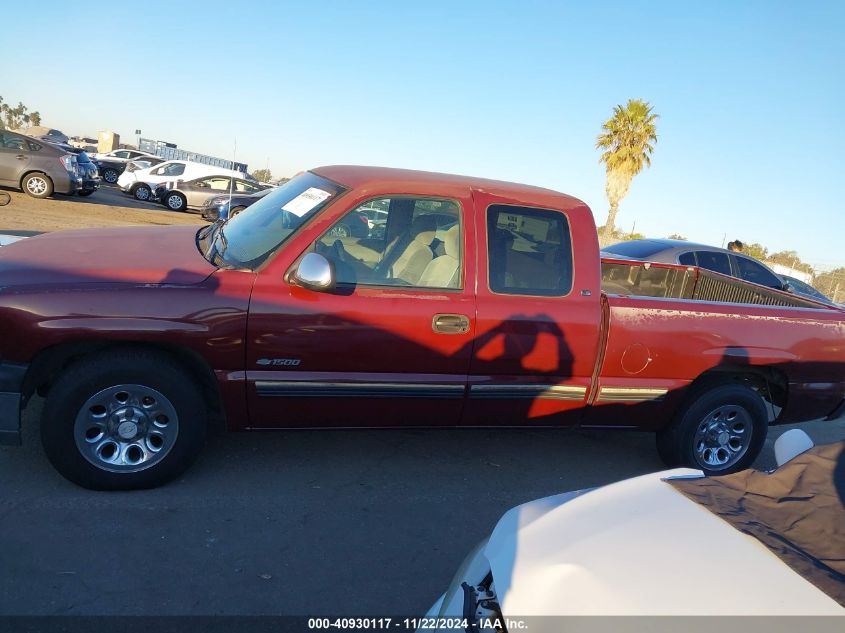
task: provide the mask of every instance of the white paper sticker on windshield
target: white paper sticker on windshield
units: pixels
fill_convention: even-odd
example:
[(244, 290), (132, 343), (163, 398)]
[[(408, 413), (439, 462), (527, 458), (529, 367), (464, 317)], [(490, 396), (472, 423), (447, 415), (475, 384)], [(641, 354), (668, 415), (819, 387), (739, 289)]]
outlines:
[(311, 187), (284, 205), (282, 209), (300, 217), (304, 215), (332, 195), (330, 193), (317, 188)]

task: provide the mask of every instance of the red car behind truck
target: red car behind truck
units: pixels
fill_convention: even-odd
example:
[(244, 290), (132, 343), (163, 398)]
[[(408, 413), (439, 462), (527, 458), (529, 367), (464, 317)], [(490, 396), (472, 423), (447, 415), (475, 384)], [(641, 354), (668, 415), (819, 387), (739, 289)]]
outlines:
[[(783, 293), (686, 267), (600, 260), (595, 225), (589, 208), (577, 199), (546, 189), (488, 180), (392, 169), (338, 166), (315, 169), (298, 176), (227, 223), (207, 226), (108, 228), (46, 234), (0, 248), (0, 442), (19, 443), (21, 410), (36, 392), (46, 397), (41, 423), (42, 443), (51, 462), (67, 479), (96, 490), (158, 486), (181, 473), (200, 450), (208, 423), (221, 418), (230, 430), (281, 428), (451, 426), (583, 426), (657, 431), (659, 453), (666, 461), (723, 473), (746, 467), (760, 451), (769, 424), (838, 416), (845, 396), (845, 312)], [(342, 236), (332, 228), (362, 208), (387, 210), (387, 223), (365, 237)]]

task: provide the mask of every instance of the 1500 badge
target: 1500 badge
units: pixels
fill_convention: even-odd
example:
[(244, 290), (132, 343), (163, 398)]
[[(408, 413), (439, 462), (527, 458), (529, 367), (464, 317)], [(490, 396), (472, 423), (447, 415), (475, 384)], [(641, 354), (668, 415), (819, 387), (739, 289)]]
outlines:
[(299, 366), (302, 360), (298, 359), (289, 359), (279, 358), (273, 359), (264, 358), (256, 360), (256, 365), (267, 366)]

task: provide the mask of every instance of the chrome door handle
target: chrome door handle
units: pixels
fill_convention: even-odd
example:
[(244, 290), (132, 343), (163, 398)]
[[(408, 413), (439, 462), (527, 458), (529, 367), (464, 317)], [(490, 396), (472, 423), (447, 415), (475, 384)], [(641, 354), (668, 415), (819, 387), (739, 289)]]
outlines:
[(437, 333), (456, 334), (462, 334), (469, 331), (470, 322), (468, 316), (457, 314), (436, 314), (432, 319), (432, 330)]
[(16, 155), (16, 159), (21, 160), (25, 160), (27, 157), (24, 155)]

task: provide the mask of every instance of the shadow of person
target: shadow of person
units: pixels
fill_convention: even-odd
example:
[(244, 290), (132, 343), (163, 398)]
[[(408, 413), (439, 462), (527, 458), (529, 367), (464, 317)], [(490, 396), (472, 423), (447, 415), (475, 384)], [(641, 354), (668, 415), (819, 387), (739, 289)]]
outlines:
[(578, 390), (572, 384), (571, 399), (565, 399), (562, 392), (553, 393), (551, 388), (573, 382), (573, 355), (563, 330), (549, 315), (541, 313), (533, 315), (523, 314), (511, 315), (464, 345), (457, 355), (470, 358), (469, 373), (470, 377), (469, 396), (463, 422), (468, 425), (491, 426), (526, 426), (567, 425), (576, 423), (580, 416), (576, 411), (583, 408), (585, 391), (578, 396)]

